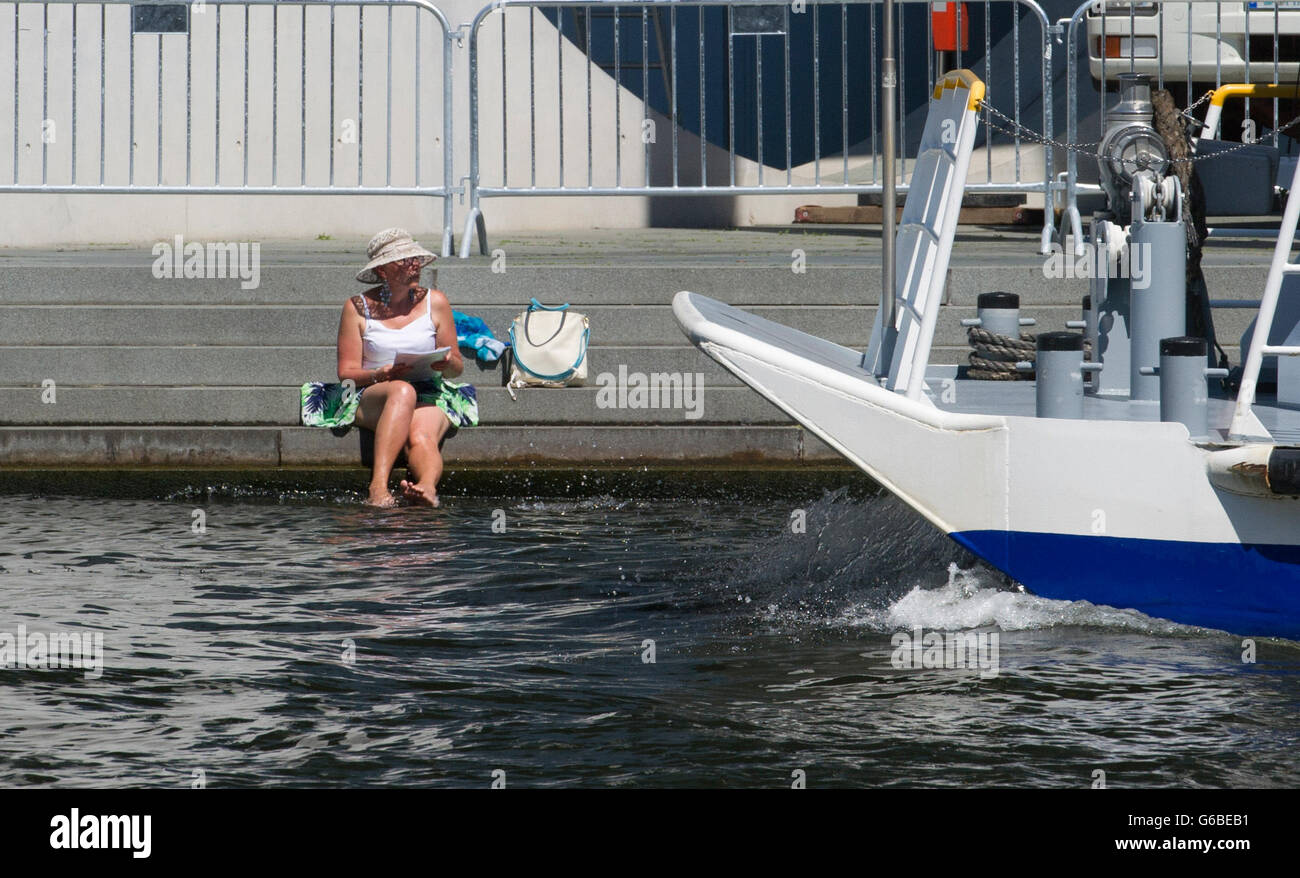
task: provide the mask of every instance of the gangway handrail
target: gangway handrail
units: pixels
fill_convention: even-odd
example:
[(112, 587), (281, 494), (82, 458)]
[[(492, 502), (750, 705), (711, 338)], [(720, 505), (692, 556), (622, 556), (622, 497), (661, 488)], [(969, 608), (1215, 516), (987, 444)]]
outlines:
[(1294, 173), (1257, 317), (1243, 371), (1229, 433), (1229, 439), (1239, 440), (1263, 438), (1248, 435), (1247, 431), (1255, 421), (1252, 410), (1256, 397), (1257, 385), (1264, 355), (1300, 355), (1300, 349), (1287, 346), (1270, 346), (1268, 341), (1274, 321), (1283, 278), (1289, 274), (1300, 274), (1300, 264), (1291, 263), (1289, 259), (1300, 214), (1300, 162)]
[(1220, 123), (1223, 106), (1229, 97), (1256, 98), (1300, 98), (1300, 83), (1288, 85), (1276, 83), (1232, 83), (1223, 85), (1213, 91), (1200, 134), (1193, 141), (1198, 142), (1200, 138), (1215, 139)]
[(862, 364), (888, 389), (916, 400), (920, 399), (957, 224), (982, 103), (986, 92), (985, 83), (969, 69), (958, 69), (943, 76), (933, 89), (916, 164), (895, 241), (884, 244), (895, 248), (899, 270), (892, 289), (893, 313), (887, 317), (883, 307), (877, 312), (868, 350)]

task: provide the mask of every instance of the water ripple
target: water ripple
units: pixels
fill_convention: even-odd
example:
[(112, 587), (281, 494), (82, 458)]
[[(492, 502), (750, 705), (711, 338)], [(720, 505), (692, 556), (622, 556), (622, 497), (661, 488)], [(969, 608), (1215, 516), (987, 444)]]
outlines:
[[(1105, 607), (1040, 599), (1007, 582), (890, 498), (853, 499), (844, 492), (772, 502), (688, 498), (454, 499), (441, 510), (370, 511), (347, 492), (264, 493), (229, 485), (181, 491), (161, 500), (8, 497), (0, 536), (0, 632), (79, 632), (103, 636), (103, 674), (93, 678), (80, 669), (0, 668), (0, 776), (7, 785), (188, 787), (200, 770), (211, 786), (489, 785), (499, 770), (512, 786), (785, 786), (798, 768), (812, 785), (1086, 787), (1099, 767), (1113, 786), (1287, 786), (1300, 781), (1293, 755), (1300, 730), (1300, 644), (1260, 640), (1258, 664), (1242, 664), (1240, 639)], [(998, 673), (893, 667), (891, 635), (914, 629), (998, 631)]]

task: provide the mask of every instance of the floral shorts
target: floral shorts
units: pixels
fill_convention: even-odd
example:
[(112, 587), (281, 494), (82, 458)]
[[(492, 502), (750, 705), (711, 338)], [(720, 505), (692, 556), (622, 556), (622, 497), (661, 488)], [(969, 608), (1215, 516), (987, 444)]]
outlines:
[[(350, 425), (354, 422), (356, 411), (365, 388), (352, 393), (341, 383), (309, 382), (301, 386), (301, 420), (304, 425), (335, 428)], [(440, 377), (429, 381), (413, 382), (419, 403), (435, 405), (446, 414), (453, 429), (477, 426), (479, 421), (475, 388), (469, 384), (459, 384)]]

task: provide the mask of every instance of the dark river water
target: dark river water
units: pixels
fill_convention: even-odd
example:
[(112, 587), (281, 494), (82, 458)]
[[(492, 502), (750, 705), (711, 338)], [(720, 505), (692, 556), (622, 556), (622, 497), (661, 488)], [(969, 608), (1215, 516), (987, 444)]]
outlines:
[[(760, 497), (722, 490), (706, 496), (448, 497), (441, 510), (369, 510), (349, 491), (178, 490), (149, 499), (13, 496), (0, 498), (0, 631), (102, 633), (102, 668), (0, 667), (0, 784), (7, 786), (289, 786), (730, 787), (969, 786), (1089, 787), (1103, 777), (1108, 787), (1297, 786), (1300, 780), (1300, 643), (1259, 639), (1255, 663), (1243, 663), (1243, 639), (1086, 604), (1043, 600), (1017, 590), (889, 497), (790, 484)], [(970, 668), (896, 667), (893, 634), (917, 628), (998, 633), (995, 674)]]

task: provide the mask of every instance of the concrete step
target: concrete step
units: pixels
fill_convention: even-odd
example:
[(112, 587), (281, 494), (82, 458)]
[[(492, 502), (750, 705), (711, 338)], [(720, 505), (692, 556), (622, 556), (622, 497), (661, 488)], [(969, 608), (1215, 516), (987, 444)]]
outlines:
[[(300, 392), (298, 387), (69, 387), (56, 388), (54, 403), (42, 402), (42, 388), (0, 387), (0, 425), (297, 425), (300, 421)], [(598, 397), (599, 387), (525, 388), (514, 402), (503, 387), (478, 387), (480, 419), (489, 425), (643, 424), (788, 424), (790, 418), (747, 387), (705, 387), (697, 394), (668, 394), (653, 401), (656, 407), (629, 407), (641, 400), (631, 399), (623, 409), (613, 397)]]
[[(47, 346), (0, 347), (0, 387), (37, 387), (48, 378), (61, 386), (205, 386), (230, 387), (240, 376), (252, 376), (248, 386), (297, 386), (307, 380), (335, 381), (336, 350), (332, 347), (167, 346)], [(604, 371), (617, 375), (619, 366), (644, 373), (699, 373), (708, 386), (738, 386), (741, 381), (693, 346), (674, 347), (644, 346), (592, 346), (589, 350), (589, 376), (592, 382)], [(502, 362), (487, 364), (466, 357), (466, 371), (459, 379), (483, 388), (502, 384)], [(970, 348), (963, 346), (933, 347), (933, 363), (963, 363)]]
[[(190, 306), (102, 307), (104, 306), (11, 306), (0, 324), (0, 346), (25, 347), (48, 345), (73, 346), (219, 346), (289, 348), (318, 347), (336, 337), (339, 309), (320, 306), (263, 307), (251, 306)], [(598, 305), (584, 310), (592, 324), (592, 346), (685, 346), (685, 339), (668, 306)], [(875, 314), (875, 306), (753, 306), (750, 312), (850, 347), (863, 348)], [(972, 308), (949, 306), (942, 308), (934, 340), (938, 347), (965, 347), (966, 333), (959, 320), (974, 315)], [(1022, 316), (1038, 320), (1031, 332), (1064, 329), (1066, 321), (1080, 318), (1078, 305), (1022, 307)], [(1215, 315), (1221, 339), (1236, 343), (1255, 313), (1245, 309), (1223, 309)], [(514, 308), (482, 307), (477, 312), (502, 337), (515, 312)], [(258, 377), (251, 367), (230, 374), (231, 383), (252, 382)]]
[[(510, 238), (492, 243), (502, 258), (441, 259), (425, 272), (424, 281), (447, 292), (454, 306), (471, 313), (479, 306), (503, 306), (519, 310), (534, 296), (547, 303), (664, 305), (677, 290), (687, 289), (738, 305), (862, 304), (878, 300), (880, 281), (880, 233), (874, 229), (824, 227), (780, 230), (589, 232), (578, 239), (554, 237)], [(0, 305), (59, 303), (87, 305), (167, 305), (181, 301), (214, 305), (339, 305), (362, 287), (353, 279), (366, 242), (261, 242), (255, 275), (226, 267), (221, 278), (159, 278), (150, 246), (90, 247), (62, 250), (0, 250)], [(977, 293), (1001, 289), (1019, 294), (1026, 305), (1071, 305), (1087, 292), (1086, 280), (1049, 278), (1051, 259), (1037, 253), (1037, 235), (967, 231), (957, 235), (949, 268), (947, 301), (972, 307)], [(1215, 298), (1256, 298), (1262, 289), (1271, 252), (1271, 241), (1212, 240), (1202, 263)]]
[[(49, 378), (61, 385), (188, 386), (231, 386), (240, 376), (254, 376), (250, 384), (264, 386), (289, 386), (307, 380), (335, 380), (336, 351), (333, 346), (306, 347), (186, 346), (153, 347), (137, 346), (46, 346), (0, 347), (0, 386), (34, 386)], [(606, 370), (616, 374), (621, 364), (630, 371), (653, 372), (702, 373), (708, 385), (738, 385), (740, 381), (693, 346), (674, 347), (594, 346), (589, 349), (589, 373), (593, 377)], [(502, 384), (502, 363), (484, 364), (467, 356), (462, 380), (487, 387)]]
[[(799, 426), (789, 424), (769, 426), (707, 425), (551, 426), (493, 426), (462, 430), (443, 448), (449, 467), (461, 463), (512, 464), (579, 463), (623, 463), (679, 461), (748, 464), (779, 462), (844, 462), (839, 454)], [(291, 428), (281, 431), (280, 464), (304, 466), (322, 463), (354, 463), (359, 457), (359, 439), (355, 430), (339, 438), (325, 429)]]
[[(0, 466), (98, 466), (356, 465), (360, 459), (356, 430), (343, 437), (299, 426), (299, 383), (335, 377), (334, 339), (343, 302), (362, 287), (353, 279), (365, 241), (264, 242), (254, 282), (245, 290), (236, 271), (219, 280), (157, 278), (149, 246), (0, 253)], [(548, 303), (570, 302), (593, 320), (589, 382), (625, 364), (629, 372), (703, 374), (701, 418), (688, 421), (685, 398), (674, 408), (600, 407), (596, 387), (524, 391), (514, 403), (500, 386), (500, 371), (469, 364), (464, 378), (478, 387), (484, 427), (463, 431), (448, 447), (448, 459), (494, 463), (693, 461), (839, 461), (836, 455), (687, 343), (671, 315), (671, 297), (688, 288), (853, 348), (863, 347), (874, 316), (880, 281), (879, 229), (825, 227), (734, 231), (654, 230), (494, 239), (497, 256), (439, 260), (424, 281), (446, 290), (455, 308), (484, 318), (500, 338), (531, 296)], [(961, 230), (954, 248), (931, 361), (964, 363), (969, 349), (960, 319), (972, 316), (978, 293), (1004, 289), (1020, 295), (1034, 332), (1059, 329), (1076, 317), (1087, 280), (1048, 278), (1035, 234)], [(1222, 241), (1207, 248), (1203, 265), (1214, 298), (1258, 299), (1267, 270), (1272, 242)], [(1253, 312), (1227, 309), (1216, 314), (1221, 339), (1231, 356)], [(57, 403), (41, 403), (41, 381), (57, 381)]]
[[(683, 288), (736, 305), (862, 305), (879, 299), (880, 268), (848, 265), (810, 265), (799, 275), (784, 267), (717, 266), (645, 267), (522, 265), (497, 274), (485, 265), (453, 264), (428, 273), (424, 281), (445, 291), (455, 309), (476, 314), (484, 307), (499, 306), (518, 314), (533, 296), (548, 304), (568, 302), (577, 307), (614, 304), (664, 305)], [(266, 266), (256, 288), (244, 290), (237, 280), (175, 280), (154, 278), (147, 266), (94, 268), (74, 266), (61, 275), (59, 305), (175, 305), (179, 300), (202, 305), (311, 305), (337, 307), (364, 287), (336, 268)], [(1017, 293), (1024, 305), (1075, 305), (1088, 291), (1087, 280), (1045, 277), (1041, 266), (991, 265), (952, 265), (949, 271), (946, 302), (972, 308), (979, 293), (1000, 290)], [(49, 268), (0, 264), (0, 306), (50, 303)], [(1205, 276), (1214, 298), (1259, 298), (1268, 271), (1267, 264), (1206, 265)]]
[[(359, 433), (355, 429), (337, 437), (328, 430), (299, 427), (81, 427), (0, 427), (0, 470), (30, 467), (278, 467), (359, 466)], [(843, 458), (798, 426), (603, 426), (483, 427), (461, 431), (443, 449), (450, 470), (461, 464), (523, 465), (608, 463), (613, 464), (677, 462), (753, 465), (767, 463), (836, 463)]]
[[(662, 393), (653, 401), (629, 395), (620, 400), (599, 386), (604, 369), (617, 376), (618, 366), (609, 361), (589, 374), (590, 386), (558, 389), (527, 388), (519, 392), (519, 401), (511, 400), (495, 372), (469, 377), (477, 388), (482, 423), (493, 425), (541, 425), (639, 423), (664, 424), (694, 423), (789, 424), (785, 415), (716, 366), (709, 366), (695, 349), (623, 348), (596, 352), (604, 355), (620, 351), (630, 373), (656, 371), (706, 375), (699, 395)], [(296, 425), (299, 421), (300, 385), (199, 386), (135, 385), (87, 386), (56, 379), (54, 403), (46, 402), (44, 389), (36, 380), (25, 386), (0, 386), (0, 425), (218, 425)], [(965, 363), (967, 349), (937, 349), (933, 362)], [(649, 363), (686, 368), (651, 370)], [(107, 349), (104, 358), (118, 352), (151, 349)], [(1228, 347), (1229, 356), (1239, 361), (1239, 349)], [(0, 362), (16, 349), (0, 350)], [(256, 355), (273, 356), (264, 349)]]
[[(717, 267), (618, 267), (614, 265), (518, 265), (498, 274), (485, 265), (453, 264), (425, 272), (424, 283), (442, 289), (457, 310), (472, 312), (475, 306), (503, 306), (522, 310), (534, 296), (546, 304), (568, 302), (580, 307), (595, 304), (667, 304), (677, 290), (690, 290), (734, 304), (860, 304), (879, 298), (880, 269), (840, 265), (809, 265), (803, 273), (791, 272), (789, 266), (759, 268), (728, 264)], [(179, 299), (202, 304), (318, 304), (336, 307), (363, 289), (344, 268), (263, 266), (254, 289), (242, 289), (239, 280), (172, 280), (154, 277), (146, 264), (128, 268), (75, 266), (60, 272), (60, 304), (174, 304)], [(0, 283), (0, 304), (49, 304), (49, 268), (6, 264), (4, 281)], [(986, 269), (967, 267), (953, 269), (954, 289), (996, 281), (1029, 293), (1044, 276), (1034, 268)]]
[(299, 422), (299, 390), (291, 387), (131, 387), (117, 386), (95, 387), (56, 387), (54, 402), (43, 401), (43, 388), (0, 388), (0, 425), (273, 425), (286, 426)]
[[(162, 345), (312, 346), (332, 342), (337, 334), (340, 307), (315, 306), (260, 307), (256, 306), (166, 306), (120, 307), (58, 306), (16, 306), (8, 309), (0, 326), (0, 346), (58, 345)], [(666, 304), (654, 306), (595, 305), (584, 312), (591, 320), (594, 345), (628, 345), (683, 346), (687, 341), (671, 315), (671, 308)], [(872, 312), (863, 307), (817, 306), (753, 307), (757, 313), (843, 343), (861, 343), (869, 331)], [(518, 309), (486, 306), (477, 313), (502, 337)]]
[[(311, 346), (331, 343), (337, 334), (340, 307), (292, 306), (270, 308), (255, 306), (11, 306), (0, 326), (0, 345), (164, 345)], [(653, 345), (682, 346), (687, 342), (672, 317), (669, 305), (651, 306), (594, 306), (584, 312), (591, 320), (595, 345)], [(788, 307), (754, 308), (754, 312), (786, 321), (826, 337), (860, 340), (869, 332), (867, 309), (832, 306)], [(501, 337), (517, 312), (516, 308), (484, 307), (477, 312)]]
[[(424, 282), (444, 290), (455, 309), (477, 314), (480, 307), (499, 306), (522, 310), (533, 296), (548, 304), (567, 302), (579, 307), (600, 304), (663, 305), (683, 288), (736, 305), (779, 305), (797, 303), (813, 305), (862, 304), (879, 300), (880, 268), (837, 265), (810, 265), (799, 274), (788, 266), (759, 268), (743, 266), (691, 267), (544, 266), (521, 265), (496, 274), (486, 265), (449, 265), (427, 273)], [(61, 274), (59, 303), (85, 305), (172, 305), (179, 300), (210, 305), (315, 305), (337, 307), (364, 287), (338, 268), (263, 266), (256, 288), (243, 289), (239, 280), (198, 279), (178, 280), (154, 278), (147, 265), (128, 268), (73, 267)], [(977, 293), (999, 289), (1020, 293), (1025, 303), (1063, 304), (1077, 298), (1072, 288), (1086, 289), (1082, 281), (1045, 281), (1039, 267), (964, 266), (951, 269), (949, 282), (952, 301), (972, 304)], [(0, 285), (0, 305), (50, 303), (49, 269), (6, 265)]]

